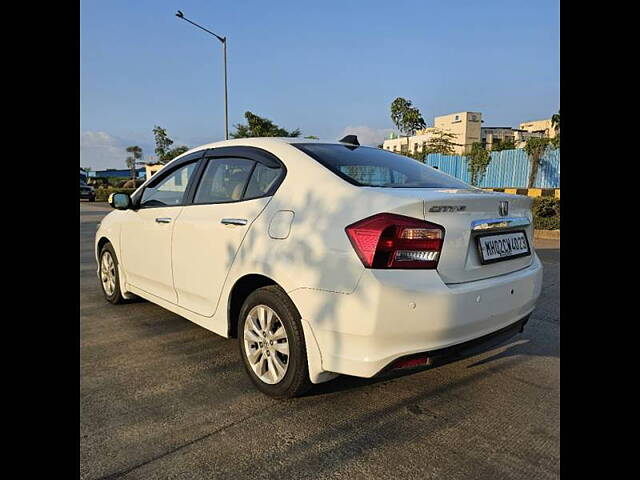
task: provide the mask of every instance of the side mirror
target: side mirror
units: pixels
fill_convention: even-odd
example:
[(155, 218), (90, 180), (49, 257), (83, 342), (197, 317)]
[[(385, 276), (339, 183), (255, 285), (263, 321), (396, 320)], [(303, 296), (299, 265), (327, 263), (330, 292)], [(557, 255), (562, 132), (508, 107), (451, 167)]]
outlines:
[(131, 200), (129, 195), (124, 193), (111, 193), (108, 199), (108, 203), (114, 208), (120, 210), (125, 210), (130, 208), (131, 204)]

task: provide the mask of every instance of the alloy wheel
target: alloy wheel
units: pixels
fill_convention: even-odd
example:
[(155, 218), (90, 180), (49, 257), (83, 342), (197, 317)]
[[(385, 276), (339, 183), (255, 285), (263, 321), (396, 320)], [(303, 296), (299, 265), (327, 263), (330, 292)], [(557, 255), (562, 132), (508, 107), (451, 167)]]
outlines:
[(109, 297), (112, 296), (115, 290), (116, 282), (116, 272), (115, 263), (111, 254), (109, 251), (105, 251), (102, 256), (100, 273), (102, 285), (105, 292)]
[(289, 365), (289, 343), (285, 328), (275, 311), (266, 305), (258, 305), (249, 310), (244, 326), (244, 351), (252, 370), (261, 381), (268, 384), (276, 384), (284, 378)]

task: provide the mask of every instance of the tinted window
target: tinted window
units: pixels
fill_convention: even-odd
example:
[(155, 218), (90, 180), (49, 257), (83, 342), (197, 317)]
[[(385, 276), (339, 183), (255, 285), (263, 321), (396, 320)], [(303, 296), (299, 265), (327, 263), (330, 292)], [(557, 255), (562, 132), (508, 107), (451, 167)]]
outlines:
[(246, 191), (245, 198), (255, 198), (264, 196), (268, 194), (276, 183), (282, 173), (282, 168), (271, 168), (259, 163), (257, 163), (250, 180)]
[(196, 166), (196, 161), (178, 169), (161, 180), (154, 186), (145, 188), (142, 195), (141, 203), (141, 207), (158, 206), (166, 206), (179, 205), (183, 202), (183, 198), (189, 181), (194, 173)]
[(242, 196), (255, 162), (251, 160), (236, 158), (218, 158), (209, 160), (194, 199), (195, 204), (228, 202), (240, 200)]
[(371, 186), (401, 188), (443, 188), (468, 189), (472, 187), (464, 182), (427, 166), (416, 160), (380, 149), (369, 147), (358, 147), (335, 144), (291, 144), (315, 159), (329, 169), (351, 183), (361, 186)]

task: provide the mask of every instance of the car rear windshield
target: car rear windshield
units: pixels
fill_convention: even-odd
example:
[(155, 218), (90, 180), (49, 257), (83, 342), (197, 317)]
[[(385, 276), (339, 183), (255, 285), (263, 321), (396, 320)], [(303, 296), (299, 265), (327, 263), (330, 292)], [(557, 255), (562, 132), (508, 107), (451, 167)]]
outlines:
[(292, 145), (309, 155), (337, 175), (354, 185), (395, 188), (439, 188), (468, 189), (472, 187), (464, 182), (413, 159), (377, 148), (336, 144), (302, 143)]

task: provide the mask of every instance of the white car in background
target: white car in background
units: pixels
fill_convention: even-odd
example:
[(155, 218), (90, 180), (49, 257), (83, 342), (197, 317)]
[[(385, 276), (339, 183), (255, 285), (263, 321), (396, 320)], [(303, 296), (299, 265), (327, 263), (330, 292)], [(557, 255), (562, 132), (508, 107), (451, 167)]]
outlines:
[(119, 303), (135, 294), (225, 337), (237, 337), (244, 366), (256, 387), (277, 399), (300, 395), (313, 384), (330, 380), (338, 374), (371, 377), (387, 369), (429, 364), (521, 331), (541, 293), (542, 265), (531, 245), (533, 237), (531, 198), (483, 191), (407, 157), (358, 144), (356, 136), (346, 136), (340, 143), (288, 138), (252, 138), (224, 141), (197, 147), (171, 161), (130, 196), (115, 193), (109, 201), (116, 210), (105, 216), (95, 237), (95, 251), (100, 282), (108, 302)]

